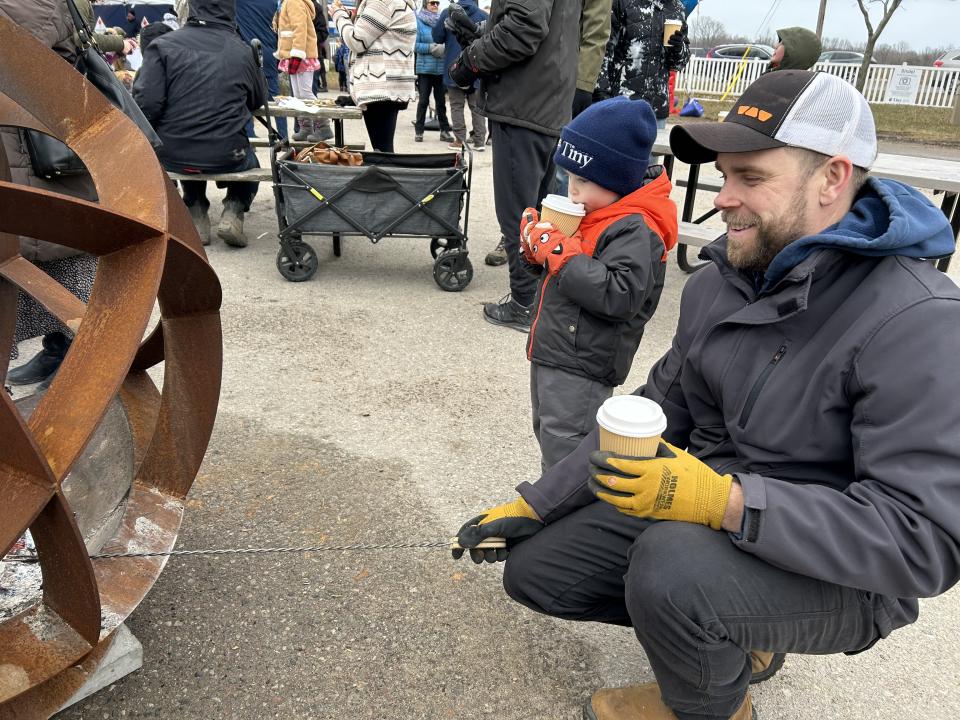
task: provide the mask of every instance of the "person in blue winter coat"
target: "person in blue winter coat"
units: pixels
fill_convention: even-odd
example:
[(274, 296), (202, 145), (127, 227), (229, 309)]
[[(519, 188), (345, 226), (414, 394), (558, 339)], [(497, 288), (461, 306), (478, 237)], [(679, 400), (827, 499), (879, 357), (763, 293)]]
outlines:
[[(262, 51), (264, 59), (263, 72), (266, 79), (269, 100), (280, 94), (278, 71), (273, 58), (277, 48), (277, 37), (272, 27), (272, 19), (277, 10), (276, 0), (236, 0), (236, 21), (242, 38), (248, 43), (257, 38), (262, 44)], [(286, 138), (288, 134), (287, 118), (274, 118), (277, 130), (282, 137)], [(254, 137), (252, 121), (247, 128), (247, 136)]]
[(453, 142), (446, 111), (446, 94), (443, 80), (444, 68), (444, 45), (433, 41), (433, 30), (439, 20), (439, 0), (423, 0), (423, 6), (417, 12), (417, 39), (415, 45), (415, 64), (417, 80), (418, 103), (415, 122), (415, 142), (422, 142), (427, 108), (432, 93), (442, 141)]
[(337, 42), (337, 48), (334, 55), (334, 65), (339, 77), (339, 90), (342, 92), (349, 92), (347, 77), (347, 70), (349, 59), (349, 49), (341, 38)]
[[(432, 28), (432, 42), (444, 45), (443, 69), (443, 81), (446, 86), (450, 107), (450, 117), (454, 138), (450, 145), (450, 149), (459, 149), (469, 141), (474, 151), (484, 151), (486, 142), (487, 130), (486, 120), (479, 110), (479, 95), (476, 91), (481, 83), (478, 79), (474, 84), (474, 91), (468, 94), (457, 86), (450, 77), (449, 68), (460, 56), (462, 49), (454, 34), (446, 25), (450, 11), (448, 6), (440, 13), (438, 21)], [(458, 0), (457, 4), (465, 10), (470, 19), (477, 23), (486, 21), (488, 17), (478, 6), (475, 0)], [(472, 129), (468, 134), (465, 117), (465, 108), (468, 104), (471, 113)]]
[[(750, 684), (771, 676), (788, 652), (813, 656), (863, 652), (919, 618), (920, 599), (944, 594), (960, 580), (960, 405), (954, 397), (960, 378), (960, 288), (931, 261), (955, 251), (955, 235), (945, 214), (918, 191), (896, 181), (867, 177), (878, 153), (874, 118), (865, 97), (836, 75), (787, 69), (761, 76), (742, 94), (724, 122), (674, 126), (669, 140), (676, 159), (689, 164), (717, 163), (724, 185), (714, 199), (727, 231), (701, 252), (711, 262), (685, 282), (673, 343), (634, 394), (660, 405), (667, 422), (654, 457), (629, 457), (600, 449), (597, 429), (534, 483), (518, 484), (519, 498), (481, 513), (462, 527), (457, 539), (475, 561), (506, 561), (502, 581), (509, 596), (532, 610), (570, 620), (588, 620), (632, 627), (649, 663), (637, 663), (637, 671), (657, 681), (598, 690), (586, 704), (583, 717), (592, 720), (755, 720)], [(948, 661), (943, 647), (919, 642), (916, 653), (934, 653), (931, 663)], [(762, 698), (767, 716), (778, 715), (776, 687)], [(488, 536), (506, 538), (506, 548), (486, 550), (475, 547)]]

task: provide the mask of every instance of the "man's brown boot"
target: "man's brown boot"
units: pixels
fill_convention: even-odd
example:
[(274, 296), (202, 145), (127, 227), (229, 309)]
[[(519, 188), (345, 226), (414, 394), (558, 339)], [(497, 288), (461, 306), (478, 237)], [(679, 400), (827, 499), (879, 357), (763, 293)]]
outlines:
[[(596, 692), (584, 707), (583, 720), (676, 720), (676, 715), (662, 702), (659, 686), (653, 682), (640, 685), (628, 686), (620, 688), (604, 688)], [(730, 720), (756, 720), (756, 714), (748, 693), (740, 707)]]
[(753, 674), (750, 683), (756, 684), (772, 678), (779, 670), (783, 666), (786, 653), (776, 653), (765, 651), (752, 651), (749, 653), (751, 662)]

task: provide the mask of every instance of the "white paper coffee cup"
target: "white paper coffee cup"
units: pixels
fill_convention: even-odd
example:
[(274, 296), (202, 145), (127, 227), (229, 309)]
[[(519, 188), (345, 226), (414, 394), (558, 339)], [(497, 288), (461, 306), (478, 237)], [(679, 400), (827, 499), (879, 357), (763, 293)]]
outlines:
[(655, 457), (662, 433), (666, 430), (667, 421), (662, 409), (658, 404), (649, 399), (634, 395), (619, 395), (607, 399), (599, 409), (596, 416), (600, 433), (600, 449), (622, 455), (637, 457)]
[(681, 19), (667, 19), (664, 21), (663, 34), (663, 45), (667, 46), (672, 35), (681, 29), (684, 21)]
[(548, 194), (541, 202), (541, 210), (540, 219), (545, 222), (549, 222), (565, 235), (570, 236), (576, 231), (585, 213), (584, 205), (574, 202), (562, 195)]

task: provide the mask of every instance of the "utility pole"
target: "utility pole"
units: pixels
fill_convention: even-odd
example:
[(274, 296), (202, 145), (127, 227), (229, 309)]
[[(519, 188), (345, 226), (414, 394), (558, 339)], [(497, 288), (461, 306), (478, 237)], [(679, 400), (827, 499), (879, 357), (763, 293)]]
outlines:
[(818, 16), (816, 32), (816, 36), (822, 40), (822, 36), (825, 14), (827, 0), (820, 0), (819, 12)]

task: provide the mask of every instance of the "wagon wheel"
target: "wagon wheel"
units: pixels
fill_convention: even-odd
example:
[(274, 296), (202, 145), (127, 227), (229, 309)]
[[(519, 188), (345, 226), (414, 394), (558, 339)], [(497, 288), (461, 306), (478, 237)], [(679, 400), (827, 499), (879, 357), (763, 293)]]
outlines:
[(284, 278), (292, 282), (305, 282), (314, 276), (318, 268), (318, 260), (314, 249), (308, 243), (302, 242), (286, 242), (286, 247), (282, 243), (278, 252), (276, 261), (277, 269)]
[(436, 282), (442, 290), (450, 292), (460, 292), (471, 282), (473, 275), (473, 268), (472, 264), (467, 256), (467, 252), (460, 249), (444, 250), (437, 258), (434, 264), (433, 274)]
[(430, 248), (430, 253), (435, 260), (448, 246), (448, 240), (445, 238), (437, 238), (435, 237), (431, 239)]

